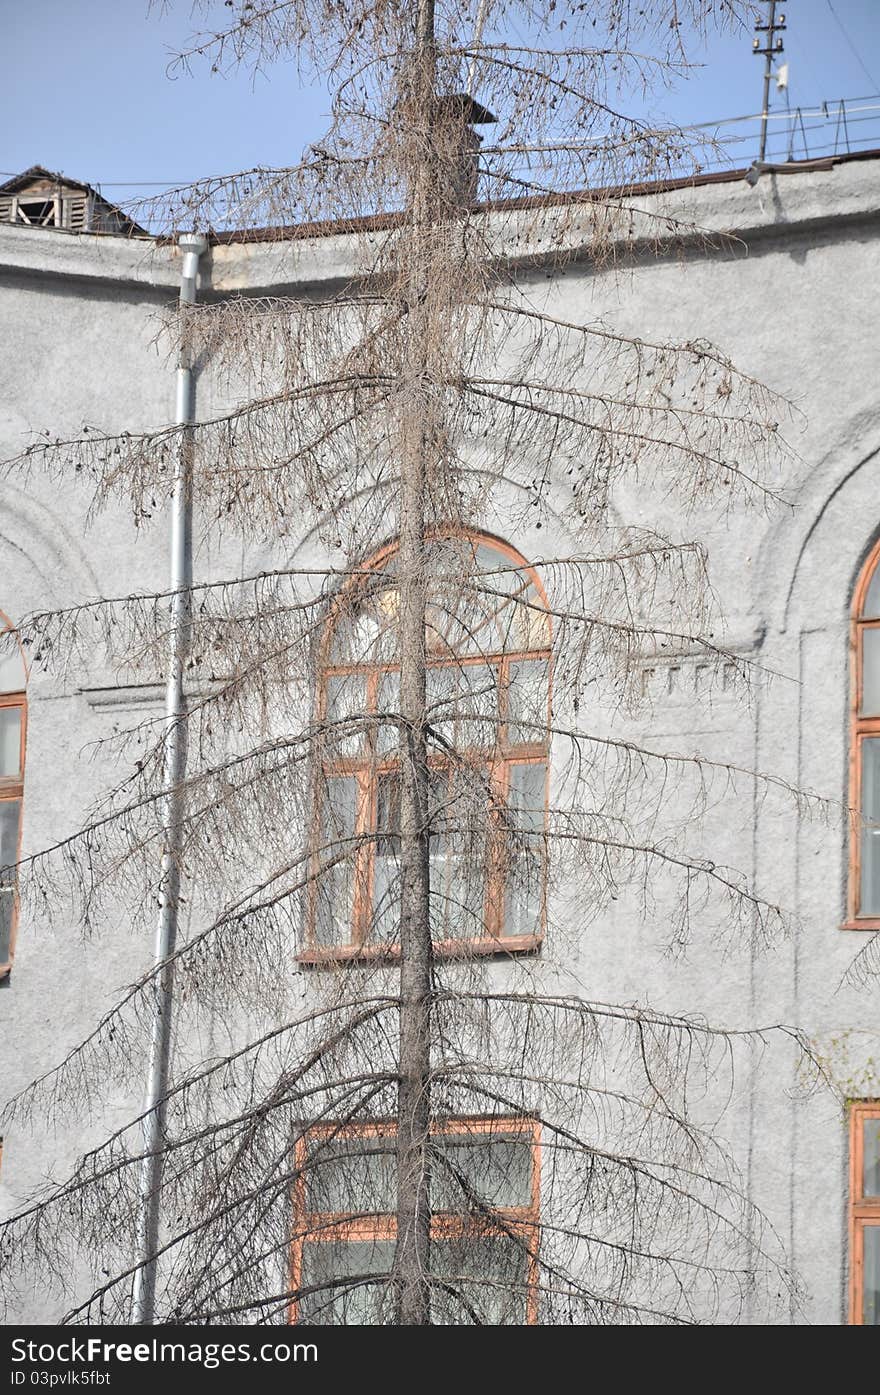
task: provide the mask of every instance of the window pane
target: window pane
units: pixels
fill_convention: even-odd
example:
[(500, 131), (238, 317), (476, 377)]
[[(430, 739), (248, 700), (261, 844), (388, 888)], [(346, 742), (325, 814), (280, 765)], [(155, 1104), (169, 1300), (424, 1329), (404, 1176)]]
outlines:
[(479, 770), (473, 773), (462, 770), (453, 775), (446, 771), (436, 772), (431, 779), (431, 834), (429, 846), (431, 917), (432, 936), (436, 940), (480, 939), (485, 933), (486, 790)]
[(508, 871), (505, 889), (505, 905), (503, 933), (512, 936), (541, 934), (545, 872), (545, 807), (546, 765), (542, 762), (525, 764), (515, 763), (510, 765), (509, 814), (511, 826), (507, 859)]
[(862, 617), (866, 619), (880, 618), (880, 562), (874, 570), (866, 595), (862, 611)]
[(325, 1241), (304, 1244), (301, 1287), (306, 1288), (312, 1285), (327, 1284), (326, 1288), (302, 1298), (299, 1305), (299, 1321), (305, 1323), (363, 1325), (390, 1321), (392, 1316), (389, 1290), (386, 1280), (349, 1287), (342, 1285), (333, 1286), (329, 1281), (363, 1275), (386, 1275), (390, 1272), (395, 1248), (393, 1241)]
[(476, 561), (480, 572), (490, 574), (479, 577), (478, 584), (497, 594), (493, 602), (496, 613), (494, 629), (496, 637), (494, 641), (496, 652), (503, 650), (516, 651), (547, 647), (548, 641), (548, 619), (535, 587), (525, 568), (515, 568), (510, 558), (503, 552), (484, 544), (479, 544), (476, 551)]
[(500, 593), (497, 604), (502, 604), (504, 596), (520, 590), (527, 579), (526, 574), (517, 567), (516, 563), (503, 552), (487, 543), (479, 542), (475, 551), (476, 566), (480, 574), (480, 583), (494, 592)]
[(0, 707), (0, 776), (16, 778), (21, 778), (21, 729), (22, 709), (16, 705), (12, 707)]
[(863, 1300), (862, 1317), (865, 1325), (880, 1325), (880, 1224), (865, 1224), (863, 1230)]
[(458, 669), (456, 665), (431, 665), (426, 672), (426, 695), (429, 723), (443, 739), (451, 744), (455, 743), (455, 730), (454, 719), (457, 709), (459, 697), (457, 679)]
[(347, 757), (359, 754), (365, 745), (363, 723), (360, 730), (352, 732), (351, 727), (356, 724), (345, 720), (364, 716), (366, 710), (365, 679), (359, 672), (345, 675), (332, 675), (326, 679), (326, 715), (328, 724), (339, 723), (339, 727), (328, 730), (326, 737), (328, 754), (338, 757)]
[(546, 660), (513, 661), (509, 666), (508, 693), (507, 737), (509, 744), (536, 743), (546, 741), (548, 717), (548, 666)]
[(431, 723), (445, 739), (459, 750), (469, 749), (492, 750), (497, 741), (498, 673), (495, 665), (450, 663), (428, 667), (427, 676), (427, 698)]
[(485, 872), (481, 862), (473, 862), (455, 850), (450, 840), (442, 833), (431, 838), (429, 858), (430, 866), (430, 895), (432, 936), (435, 941), (481, 939), (485, 934), (484, 901)]
[(862, 687), (861, 716), (880, 716), (880, 626), (862, 629)]
[(862, 1193), (863, 1197), (880, 1197), (880, 1117), (867, 1117), (862, 1120), (863, 1164)]
[(396, 661), (397, 656), (397, 622), (399, 607), (398, 593), (393, 580), (394, 562), (393, 557), (373, 576), (365, 579), (355, 603), (335, 620), (329, 660), (334, 664), (367, 664)]
[(13, 885), (15, 881), (15, 865), (18, 855), (18, 844), (21, 800), (0, 800), (0, 885)]
[(14, 906), (14, 889), (9, 887), (0, 887), (0, 965), (8, 963), (11, 940), (11, 934)]
[(862, 830), (861, 861), (861, 879), (859, 913), (863, 916), (880, 916), (880, 738), (862, 738), (861, 745), (861, 815), (868, 822)]
[(8, 961), (14, 908), (16, 874), (14, 866), (17, 856), (21, 802), (17, 800), (0, 801), (0, 964)]
[(0, 631), (0, 692), (9, 693), (24, 691), (27, 685), (27, 676), (19, 643), (11, 630)]
[(443, 1283), (432, 1285), (432, 1309), (435, 1322), (456, 1325), (491, 1325), (524, 1324), (527, 1320), (528, 1255), (523, 1244), (510, 1236), (486, 1237), (465, 1235), (454, 1239), (434, 1240), (431, 1246), (431, 1273)]
[[(380, 716), (384, 713), (400, 713), (400, 674), (396, 669), (380, 674), (377, 695), (377, 711)], [(396, 722), (380, 722), (376, 732), (376, 749), (383, 753), (396, 750), (400, 743), (400, 729)]]
[(362, 1135), (353, 1137), (332, 1137), (313, 1141), (310, 1147), (306, 1189), (306, 1207), (309, 1212), (331, 1212), (337, 1214), (390, 1214), (396, 1210), (396, 1140), (393, 1135), (381, 1136)]
[(356, 851), (352, 841), (355, 833), (358, 793), (357, 780), (346, 777), (330, 777), (325, 780), (325, 788), (322, 794), (321, 845), (318, 856), (321, 870), (317, 885), (317, 902), (316, 931), (318, 942), (325, 945), (347, 945), (352, 937), (354, 876)]
[(460, 1213), (472, 1212), (479, 1204), (499, 1208), (528, 1207), (532, 1202), (533, 1143), (531, 1135), (487, 1131), (434, 1136), (433, 1144), (437, 1157), (432, 1174), (432, 1201), (435, 1209)]
[(457, 669), (457, 681), (459, 700), (456, 712), (457, 718), (456, 743), (459, 749), (468, 748), (493, 749), (497, 741), (498, 677), (497, 670), (492, 666), (480, 664), (467, 664)]
[(377, 837), (373, 862), (373, 900), (370, 939), (392, 945), (399, 939), (399, 904), (400, 882), (399, 844), (400, 795), (398, 777), (390, 773), (379, 776), (377, 784)]
[(438, 586), (428, 606), (428, 628), (426, 637), (429, 650), (459, 654), (490, 654), (545, 647), (548, 641), (547, 617), (527, 570), (516, 566), (505, 553), (485, 543), (477, 544), (475, 560), (471, 542), (466, 539), (447, 539), (431, 544), (430, 567), (434, 575), (461, 578), (462, 584), (451, 600), (448, 586)]

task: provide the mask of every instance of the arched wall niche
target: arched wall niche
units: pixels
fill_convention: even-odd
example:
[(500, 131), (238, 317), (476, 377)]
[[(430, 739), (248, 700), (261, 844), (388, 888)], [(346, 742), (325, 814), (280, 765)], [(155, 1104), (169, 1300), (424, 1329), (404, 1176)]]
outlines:
[(863, 564), (880, 533), (880, 496), (877, 489), (877, 472), (880, 467), (880, 413), (873, 412), (842, 421), (838, 437), (800, 483), (791, 505), (767, 531), (759, 550), (755, 575), (756, 594), (766, 598), (766, 622), (770, 630), (796, 633), (821, 623), (847, 623), (853, 590)]
[(793, 783), (829, 799), (854, 814), (832, 821), (819, 838), (803, 825), (795, 833), (799, 849), (797, 895), (810, 922), (815, 963), (839, 962), (843, 975), (854, 945), (828, 940), (838, 929), (871, 930), (871, 922), (857, 915), (860, 832), (857, 813), (863, 802), (860, 781), (859, 678), (854, 637), (853, 606), (864, 583), (865, 566), (880, 541), (880, 495), (876, 485), (880, 464), (880, 420), (875, 412), (841, 424), (840, 436), (802, 483), (789, 515), (768, 531), (759, 555), (755, 595), (763, 598), (768, 629), (766, 663), (797, 682), (783, 697), (771, 695), (764, 704), (762, 728), (768, 744), (766, 762), (782, 760)]
[[(19, 915), (16, 864), (20, 859), (25, 818), (26, 764), (31, 703), (35, 693), (29, 690), (32, 676), (27, 651), (16, 627), (28, 612), (57, 609), (75, 599), (101, 594), (99, 585), (81, 544), (70, 535), (57, 501), (50, 504), (39, 497), (38, 482), (28, 491), (7, 480), (0, 487), (0, 636), (0, 985), (9, 984), (15, 954)], [(41, 675), (42, 685), (53, 686), (59, 679), (55, 672)], [(40, 798), (27, 819), (39, 826)], [(66, 683), (70, 677), (65, 671), (59, 681)]]

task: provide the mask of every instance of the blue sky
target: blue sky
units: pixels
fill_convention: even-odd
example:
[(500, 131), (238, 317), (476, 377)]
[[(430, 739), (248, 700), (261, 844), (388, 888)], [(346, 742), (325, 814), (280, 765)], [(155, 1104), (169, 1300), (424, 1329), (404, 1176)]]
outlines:
[[(275, 68), (269, 78), (241, 72), (230, 77), (212, 76), (205, 65), (192, 76), (168, 77), (167, 68), (175, 46), (191, 31), (189, 0), (176, 0), (164, 11), (139, 0), (0, 0), (4, 49), (4, 79), (0, 87), (0, 170), (12, 174), (36, 162), (100, 186), (110, 199), (123, 199), (136, 185), (167, 185), (259, 164), (291, 164), (307, 142), (324, 131), (328, 97), (320, 85), (302, 87), (291, 63)], [(790, 66), (790, 104), (807, 106), (844, 97), (861, 99), (880, 92), (880, 0), (792, 0), (784, 6), (788, 23), (785, 56)], [(716, 38), (693, 56), (704, 65), (684, 86), (653, 104), (654, 111), (686, 124), (755, 112), (760, 107), (761, 61), (751, 55), (751, 34)], [(850, 129), (880, 147), (880, 110)], [(736, 163), (747, 164), (756, 152), (752, 142), (743, 146)], [(785, 98), (774, 97), (780, 110)]]

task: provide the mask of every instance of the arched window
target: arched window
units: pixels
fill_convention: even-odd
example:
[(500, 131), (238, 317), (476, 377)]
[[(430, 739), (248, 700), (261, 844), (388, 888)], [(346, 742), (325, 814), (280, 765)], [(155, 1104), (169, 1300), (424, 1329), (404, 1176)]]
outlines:
[[(541, 582), (517, 552), (498, 540), (476, 533), (463, 536), (436, 535), (427, 543), (429, 586), (425, 640), (431, 781), (430, 836), (432, 933), (440, 953), (535, 949), (543, 933), (550, 679), (550, 619)], [(393, 544), (374, 556), (336, 598), (320, 654), (318, 715), (322, 723), (313, 878), (304, 959), (351, 958), (394, 953), (398, 935), (398, 803), (399, 691), (397, 547)]]
[(853, 724), (850, 761), (850, 803), (862, 815), (852, 834), (850, 866), (849, 923), (862, 928), (880, 928), (880, 546), (879, 542), (868, 557), (855, 590), (852, 615), (853, 679)]
[(26, 733), (26, 669), (18, 638), (8, 618), (0, 612), (0, 984), (8, 980), (14, 953), (17, 916), (17, 885), (15, 865), (19, 859)]

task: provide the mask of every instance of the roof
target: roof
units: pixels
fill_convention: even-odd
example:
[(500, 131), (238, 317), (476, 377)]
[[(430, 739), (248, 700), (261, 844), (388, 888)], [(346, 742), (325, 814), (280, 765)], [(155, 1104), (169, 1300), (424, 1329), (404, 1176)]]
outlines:
[[(836, 166), (853, 162), (880, 159), (880, 147), (824, 157), (709, 171), (702, 173), (618, 186), (525, 196), (475, 206), (484, 209), (512, 210), (546, 206), (562, 206), (575, 203), (656, 195), (673, 191), (749, 180), (752, 184), (755, 170), (759, 168), (761, 174), (784, 175), (830, 171)], [(400, 212), (391, 211), (379, 213), (282, 226), (225, 230), (207, 233), (212, 245), (309, 239), (348, 233), (375, 232), (400, 226), (403, 216)]]
[[(708, 186), (745, 182), (758, 169), (755, 165), (707, 172), (612, 188), (578, 190), (500, 201), (492, 206), (500, 210), (584, 203), (605, 198), (642, 197)], [(217, 246), (238, 244), (319, 239), (336, 235), (382, 231), (400, 225), (400, 212), (385, 212), (361, 216), (285, 225), (215, 231), (208, 234), (210, 243)], [(91, 186), (36, 164), (0, 185), (0, 194), (13, 195), (40, 179), (92, 195), (119, 220), (115, 232), (150, 237), (149, 233), (108, 202)], [(793, 160), (778, 164), (765, 164), (760, 167), (761, 175), (784, 176), (825, 172), (844, 165), (880, 159), (880, 147), (812, 159)], [(171, 235), (152, 237), (160, 245), (175, 241)]]
[(51, 171), (40, 165), (35, 165), (14, 176), (0, 185), (0, 193), (7, 194), (14, 194), (20, 192), (36, 181), (43, 180), (81, 192), (93, 194), (97, 197), (101, 197), (92, 187), (87, 184), (72, 179), (61, 173)]

